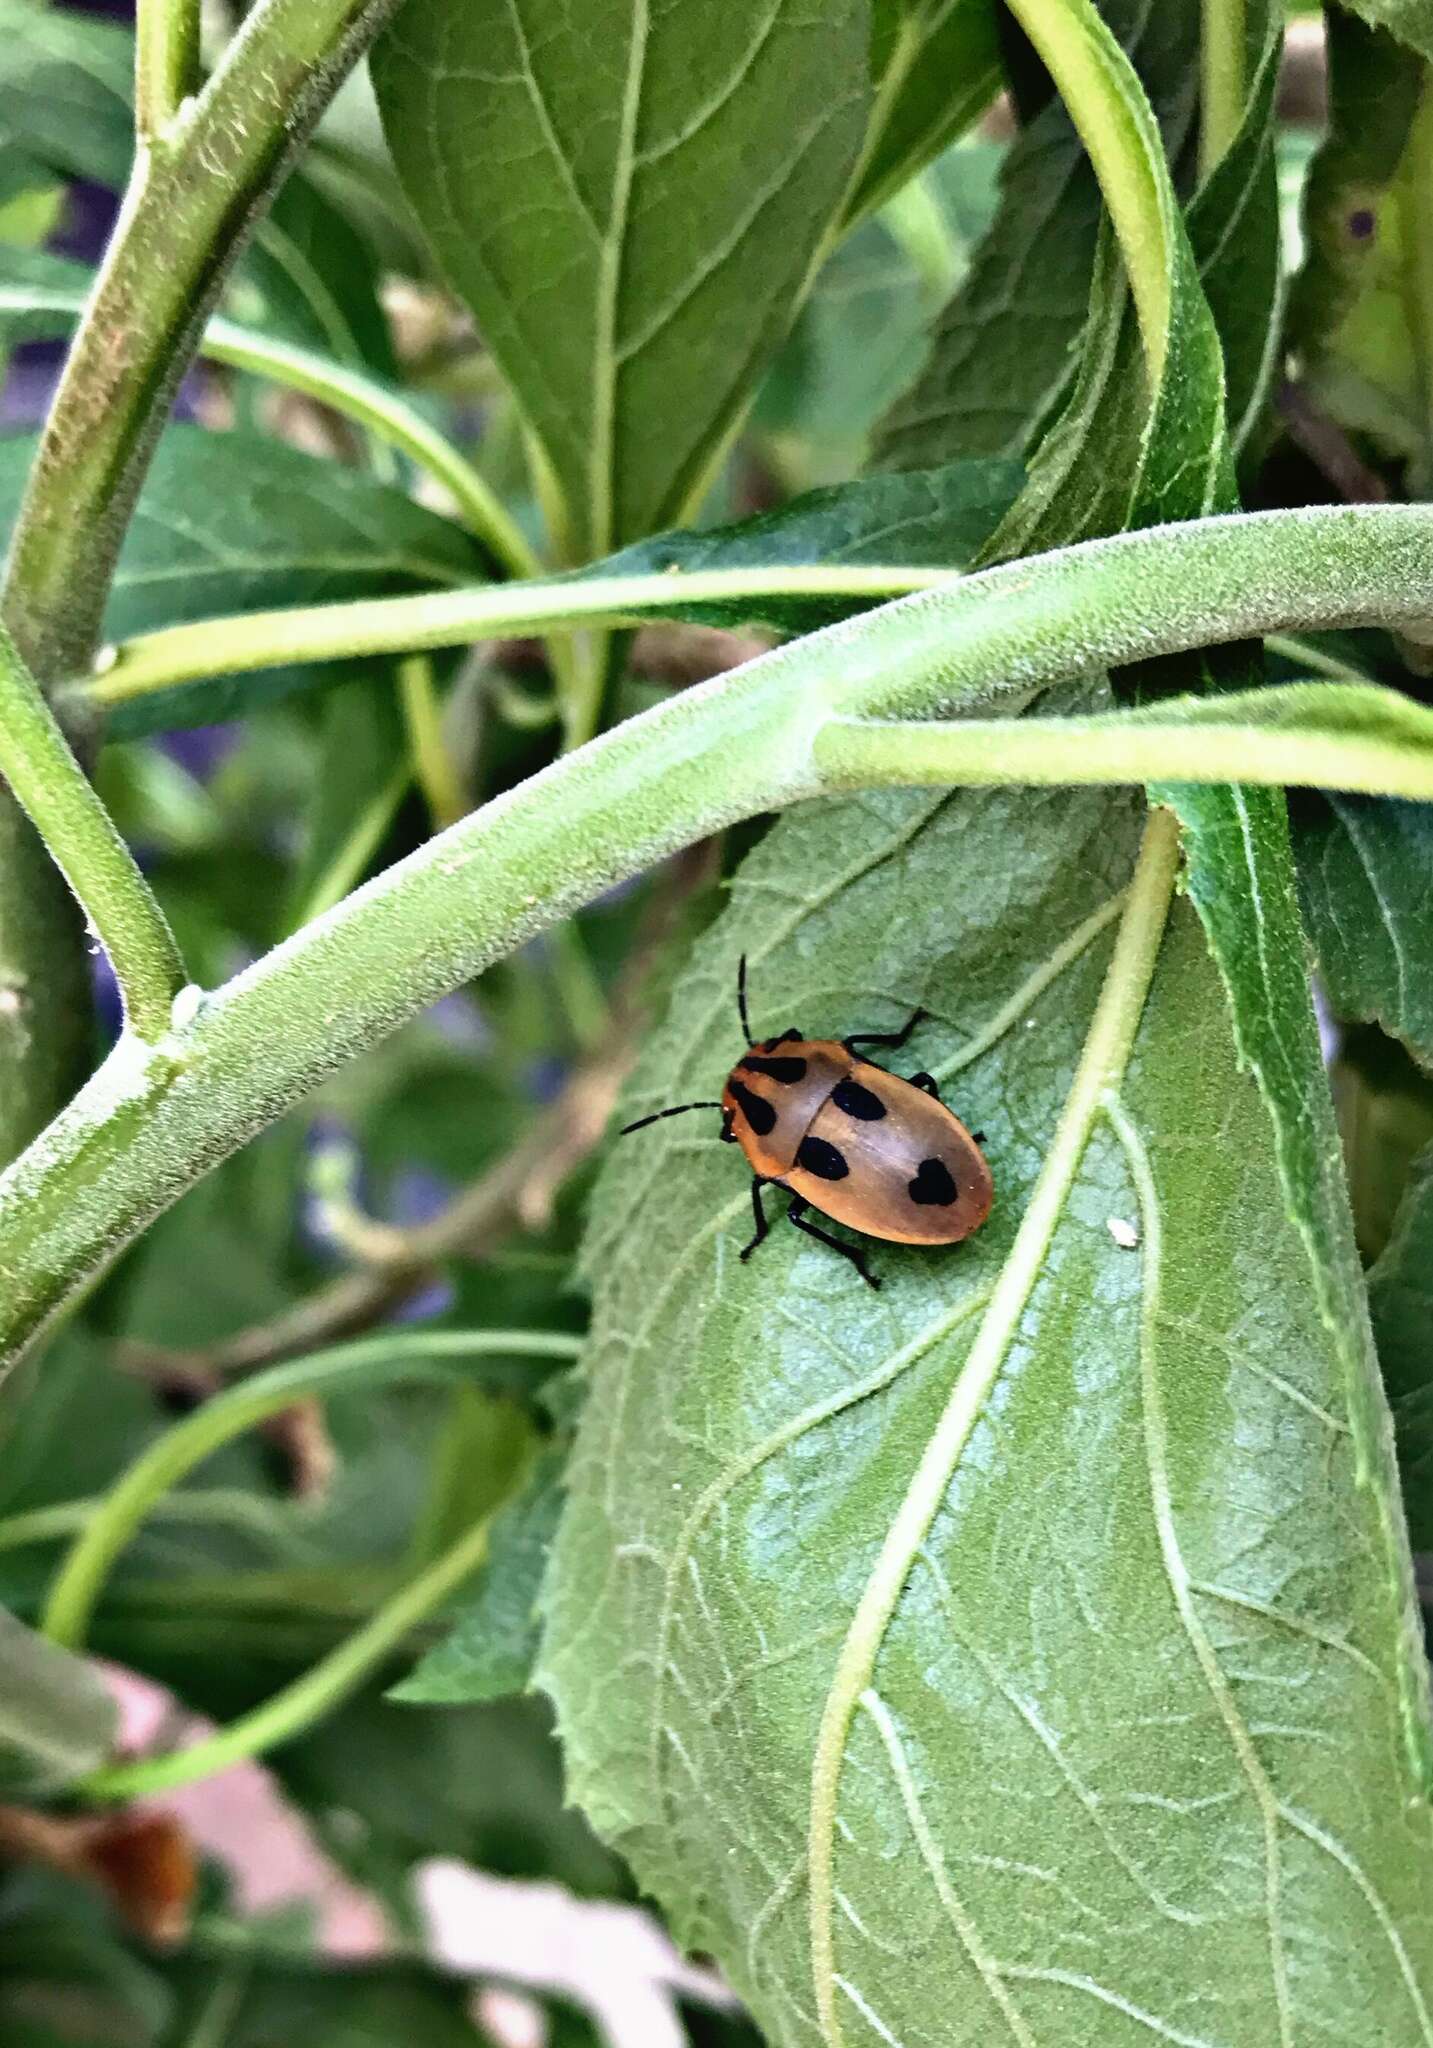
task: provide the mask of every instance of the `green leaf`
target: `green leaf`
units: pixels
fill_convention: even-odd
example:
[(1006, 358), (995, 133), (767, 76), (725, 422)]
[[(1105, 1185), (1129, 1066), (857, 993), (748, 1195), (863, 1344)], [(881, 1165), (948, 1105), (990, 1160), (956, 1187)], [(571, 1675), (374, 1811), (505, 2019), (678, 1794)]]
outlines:
[(417, 1668), (387, 1695), (399, 1701), (427, 1704), (464, 1704), (491, 1700), (527, 1690), (536, 1660), (539, 1640), (538, 1601), (540, 1588), (561, 1505), (560, 1482), (566, 1451), (548, 1451), (537, 1464), (521, 1494), (495, 1520), (487, 1559), (473, 1595), (469, 1596), (447, 1639), (427, 1652)]
[(989, 0), (875, 0), (872, 9), (872, 113), (865, 155), (846, 212), (851, 220), (875, 209), (903, 186), (948, 143), (967, 129), (998, 90), (1001, 78), (994, 9)]
[(102, 1682), (81, 1659), (45, 1640), (0, 1607), (0, 1797), (35, 1797), (60, 1790), (104, 1761), (113, 1746), (117, 1724), (116, 1706)]
[(869, 61), (866, 11), (856, 0), (833, 0), (816, 19), (795, 0), (741, 0), (718, 10), (648, 10), (636, 0), (597, 0), (577, 16), (560, 0), (534, 0), (519, 15), (450, 7), (445, 0), (411, 0), (374, 52), (372, 70), (396, 166), (450, 281), (472, 308), (531, 425), (560, 510), (566, 554), (584, 561), (678, 519), (702, 487), (719, 446), (788, 325), (848, 181), (863, 137)]
[(1392, 36), (1335, 7), (1328, 15), (1330, 131), (1309, 172), (1305, 196), (1306, 261), (1291, 304), (1291, 334), (1298, 348), (1302, 384), (1311, 402), (1346, 428), (1369, 435), (1380, 452), (1394, 461), (1414, 461), (1418, 478), (1429, 475), (1431, 423), (1427, 400), (1433, 332), (1421, 314), (1417, 250), (1422, 232), (1427, 118), (1418, 116), (1426, 72), (1422, 63)]
[[(258, 435), (173, 426), (161, 441), (127, 535), (106, 618), (106, 630), (116, 639), (158, 626), (272, 605), (333, 601), (476, 581), (483, 575), (481, 550), (461, 528), (365, 473), (309, 456)], [(197, 681), (124, 708), (113, 722), (116, 736), (223, 719), (289, 690), (313, 685), (315, 670), (270, 670), (255, 678)], [(28, 437), (0, 442), (0, 530), (8, 531), (14, 520), (35, 444)], [(330, 682), (353, 671), (350, 667), (316, 672)]]
[(389, 378), (397, 374), (397, 366), (387, 321), (378, 298), (378, 274), (375, 260), (361, 233), (305, 174), (290, 176), (258, 229), (240, 279), (232, 293), (236, 311), (251, 312), (256, 325), (348, 364), (368, 367)]
[(1433, 806), (1376, 797), (1307, 794), (1299, 798), (1293, 816), (1300, 900), (1333, 1011), (1343, 1018), (1376, 1022), (1391, 1036), (1398, 1038), (1427, 1066), (1433, 1069), (1433, 960), (1428, 943), (1428, 879), (1433, 870)]
[[(1005, 160), (1000, 208), (965, 278), (936, 326), (930, 357), (918, 381), (892, 410), (879, 437), (879, 466), (907, 470), (974, 455), (1026, 456), (1051, 412), (1065, 398), (1075, 362), (1073, 352), (1087, 318), (1101, 204), (1097, 184), (1064, 107), (1054, 100), (1023, 129)], [(1168, 146), (1178, 157), (1192, 130), (1191, 86), (1198, 50), (1198, 10), (1186, 4), (1148, 7), (1139, 0), (1104, 0), (1101, 15), (1129, 51), (1165, 123)]]
[(1370, 1309), (1380, 1366), (1395, 1425), (1404, 1505), (1415, 1551), (1433, 1550), (1433, 1151), (1430, 1147), (1416, 1163), (1386, 1247), (1368, 1277)]
[(126, 30), (90, 15), (58, 9), (34, 0), (0, 0), (0, 150), (17, 149), (52, 169), (119, 188), (126, 180), (133, 151), (132, 112), (133, 38)]
[(1427, 0), (1348, 0), (1348, 4), (1371, 25), (1386, 29), (1428, 59), (1433, 61), (1433, 9)]
[[(1399, 1707), (1402, 1613), (1350, 1421), (1356, 1389), (1313, 1297), (1300, 1233), (1288, 1219), (1265, 1108), (1237, 1058), (1224, 994), (1193, 911), (1176, 901), (1134, 1046), (1078, 1140), (1060, 1120), (1106, 969), (1140, 815), (1127, 799), (997, 792), (815, 805), (777, 826), (747, 863), (636, 1073), (631, 1114), (710, 1091), (739, 1047), (730, 991), (744, 950), (757, 1031), (892, 1029), (919, 1003), (929, 1014), (905, 1054), (986, 1137), (998, 1198), (987, 1228), (949, 1253), (873, 1247), (877, 1296), (824, 1247), (782, 1228), (743, 1266), (751, 1213), (739, 1161), (692, 1117), (624, 1142), (598, 1183), (586, 1263), (596, 1296), (589, 1392), (548, 1587), (542, 1682), (557, 1698), (574, 1793), (675, 1916), (681, 1939), (714, 1948), (771, 2039), (814, 2041), (809, 1875), (833, 1852), (835, 1997), (846, 2041), (1136, 2038), (1265, 2041), (1312, 2024), (1409, 2043), (1424, 2039), (1408, 1977), (1433, 1971), (1417, 1900), (1427, 1880), (1428, 1835)], [(862, 1597), (883, 1570), (896, 1600), (845, 1732), (828, 1719)], [(970, 1412), (929, 1525), (909, 1525), (913, 1478), (968, 1389)], [(1032, 1242), (1031, 1197), (1056, 1133), (1078, 1151), (1069, 1185)]]
[[(595, 573), (621, 575), (827, 564), (924, 566), (957, 569), (972, 564), (1019, 493), (1025, 475), (1021, 465), (1006, 458), (950, 464), (930, 471), (878, 476), (807, 492), (772, 513), (701, 531), (674, 530), (637, 543), (595, 564)], [(734, 602), (672, 606), (671, 616), (714, 625), (759, 623), (784, 632), (806, 631), (869, 606), (871, 599), (848, 601), (782, 597), (776, 593)]]

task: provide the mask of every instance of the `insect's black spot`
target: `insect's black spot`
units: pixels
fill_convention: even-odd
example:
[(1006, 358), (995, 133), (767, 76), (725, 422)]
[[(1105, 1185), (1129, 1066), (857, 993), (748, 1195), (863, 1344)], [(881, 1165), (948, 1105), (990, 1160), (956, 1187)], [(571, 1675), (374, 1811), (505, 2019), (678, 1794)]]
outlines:
[(1348, 233), (1356, 241), (1368, 241), (1374, 236), (1376, 225), (1376, 218), (1372, 209), (1365, 207), (1352, 209), (1347, 218)]
[(802, 1141), (796, 1156), (797, 1167), (820, 1179), (834, 1181), (845, 1178), (849, 1173), (848, 1163), (837, 1146), (817, 1136), (807, 1135)]
[(876, 1094), (858, 1082), (848, 1077), (837, 1084), (832, 1093), (832, 1099), (836, 1107), (856, 1120), (867, 1122), (880, 1120), (887, 1115), (887, 1107)]
[(807, 1070), (807, 1062), (803, 1057), (789, 1056), (766, 1057), (748, 1053), (738, 1064), (746, 1070), (763, 1075), (781, 1085), (794, 1085), (803, 1079)]
[(777, 1121), (777, 1112), (773, 1104), (745, 1087), (739, 1080), (732, 1076), (728, 1085), (750, 1128), (758, 1136), (767, 1136), (774, 1129)]
[(912, 1202), (919, 1205), (946, 1206), (955, 1202), (958, 1194), (957, 1186), (948, 1168), (941, 1160), (931, 1157), (922, 1161), (915, 1177), (908, 1184), (908, 1192)]
[(779, 1046), (786, 1043), (800, 1040), (802, 1036), (801, 1032), (793, 1028), (786, 1031), (779, 1036), (769, 1039), (761, 1044), (759, 1050), (769, 1053)]

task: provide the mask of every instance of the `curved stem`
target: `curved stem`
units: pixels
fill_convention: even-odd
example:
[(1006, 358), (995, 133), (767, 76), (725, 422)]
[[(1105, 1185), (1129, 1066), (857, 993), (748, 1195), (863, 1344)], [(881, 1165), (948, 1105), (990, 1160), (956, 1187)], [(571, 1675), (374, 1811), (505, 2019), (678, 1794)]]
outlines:
[(137, 864), (71, 749), (55, 717), (5, 629), (0, 624), (0, 772), (41, 835), (108, 953), (122, 997), (127, 1025), (141, 1039), (154, 1045), (170, 1027), (173, 1000), (187, 979), (174, 938)]
[(389, 1599), (369, 1621), (298, 1680), (246, 1715), (191, 1747), (131, 1763), (105, 1766), (69, 1787), (75, 1794), (96, 1801), (131, 1800), (200, 1780), (241, 1761), (259, 1757), (302, 1732), (348, 1697), (390, 1654), (410, 1630), (434, 1612), (484, 1561), (492, 1514), (485, 1515), (436, 1560)]
[(75, 1648), (83, 1642), (93, 1609), (112, 1565), (151, 1508), (203, 1460), (232, 1439), (303, 1397), (335, 1393), (360, 1376), (366, 1389), (427, 1376), (448, 1380), (456, 1363), (489, 1355), (572, 1359), (582, 1341), (566, 1333), (500, 1330), (467, 1332), (405, 1331), (344, 1345), (267, 1370), (219, 1394), (170, 1429), (140, 1455), (106, 1497), (65, 1558), (50, 1588), (41, 1627), (55, 1641)]
[(1293, 684), (1222, 696), (1168, 700), (1140, 711), (1076, 717), (875, 724), (835, 720), (816, 735), (813, 750), (824, 788), (835, 791), (885, 786), (1070, 786), (1112, 784), (1222, 782), (1335, 789), (1433, 801), (1433, 713), (1395, 692), (1373, 686)]
[(951, 581), (952, 571), (926, 568), (816, 565), (673, 574), (571, 577), (496, 587), (483, 585), (411, 596), (250, 613), (155, 631), (119, 645), (100, 674), (65, 689), (62, 702), (104, 709), (207, 675), (232, 674), (288, 663), (465, 646), (481, 640), (634, 622), (647, 614), (669, 614), (683, 606), (806, 596), (875, 601)]
[(831, 718), (938, 716), (1089, 671), (1270, 631), (1419, 620), (1433, 614), (1433, 506), (1385, 505), (1225, 516), (1097, 540), (962, 578), (809, 636), (670, 700), (569, 755), (439, 835), (207, 999), (157, 1059), (125, 1039), (80, 1096), (0, 1180), (0, 1241), (5, 1247), (5, 1285), (0, 1291), (0, 1367), (13, 1361), (70, 1297), (178, 1194), (346, 1061), (551, 923), (666, 855), (740, 818), (823, 792), (812, 742)]

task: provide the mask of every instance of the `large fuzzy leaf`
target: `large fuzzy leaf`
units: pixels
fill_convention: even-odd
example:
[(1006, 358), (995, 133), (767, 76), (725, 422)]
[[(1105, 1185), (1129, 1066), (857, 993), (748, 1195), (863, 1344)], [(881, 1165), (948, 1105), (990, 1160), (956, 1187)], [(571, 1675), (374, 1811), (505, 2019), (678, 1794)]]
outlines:
[[(715, 1947), (775, 2043), (814, 2043), (810, 1876), (833, 1858), (830, 1980), (847, 2042), (1027, 2040), (1274, 2042), (1314, 2027), (1421, 2042), (1433, 1933), (1426, 1911), (1427, 1829), (1402, 1719), (1399, 1587), (1387, 1570), (1343, 1358), (1314, 1301), (1254, 1082), (1239, 1071), (1223, 992), (1193, 913), (1176, 906), (1135, 1048), (1076, 1147), (1070, 1180), (1036, 1255), (1018, 1240), (1097, 998), (1139, 822), (1128, 801), (1002, 793), (822, 806), (780, 826), (749, 861), (637, 1075), (633, 1109), (709, 1092), (738, 1047), (731, 993), (738, 951), (748, 953), (758, 1030), (888, 1028), (919, 1003), (931, 1014), (907, 1053), (986, 1134), (998, 1199), (986, 1231), (950, 1253), (875, 1249), (879, 1297), (822, 1247), (782, 1229), (743, 1267), (750, 1208), (739, 1163), (694, 1116), (623, 1143), (599, 1184), (587, 1264), (597, 1297), (590, 1394), (550, 1587), (545, 1681), (559, 1700), (575, 1792), (696, 1942)], [(849, 1666), (853, 1615), (879, 1573), (896, 1594), (889, 1622)], [(933, 1521), (908, 1525), (915, 1475), (939, 1454), (943, 1484)]]
[(80, 1659), (37, 1635), (0, 1607), (0, 1797), (32, 1796), (56, 1792), (104, 1760), (114, 1739), (118, 1719), (115, 1704), (101, 1681)]
[(562, 0), (528, 0), (509, 10), (410, 0), (372, 58), (375, 81), (399, 175), (452, 283), (472, 307), (528, 417), (559, 502), (570, 555), (586, 560), (674, 521), (706, 474), (714, 452), (788, 323), (853, 170), (864, 133), (869, 61), (867, 11), (860, 0), (836, 0), (814, 12), (798, 0), (750, 0), (650, 9), (644, 0), (596, 0), (576, 13)]

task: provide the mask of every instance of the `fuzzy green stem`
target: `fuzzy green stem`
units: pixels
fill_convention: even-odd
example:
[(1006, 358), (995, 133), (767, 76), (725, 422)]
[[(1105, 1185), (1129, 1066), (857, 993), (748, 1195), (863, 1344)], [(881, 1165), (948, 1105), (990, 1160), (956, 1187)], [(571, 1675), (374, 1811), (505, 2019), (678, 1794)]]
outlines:
[(1093, 164), (1120, 246), (1135, 300), (1152, 386), (1157, 386), (1163, 369), (1170, 314), (1171, 226), (1166, 207), (1163, 146), (1137, 74), (1089, 0), (1009, 0), (1010, 8), (1046, 65)]
[(812, 748), (824, 789), (835, 792), (882, 786), (1061, 786), (1189, 782), (1221, 782), (1326, 788), (1433, 802), (1433, 713), (1395, 692), (1371, 686), (1292, 684), (1252, 692), (1168, 700), (1139, 711), (1077, 717), (872, 724), (834, 720), (817, 734)]
[(102, 1767), (69, 1788), (75, 1795), (97, 1802), (129, 1801), (198, 1781), (242, 1761), (257, 1758), (299, 1735), (344, 1701), (399, 1646), (408, 1632), (436, 1611), (481, 1564), (486, 1553), (492, 1516), (490, 1512), (474, 1524), (440, 1557), (391, 1597), (365, 1625), (300, 1678), (249, 1713), (189, 1748), (130, 1763)]
[(360, 1380), (365, 1389), (426, 1376), (448, 1380), (463, 1362), (491, 1355), (571, 1359), (581, 1346), (571, 1334), (513, 1330), (454, 1332), (409, 1330), (344, 1345), (274, 1367), (214, 1396), (146, 1449), (110, 1491), (69, 1552), (52, 1585), (41, 1626), (53, 1641), (76, 1648), (84, 1641), (91, 1614), (112, 1565), (151, 1509), (180, 1483), (195, 1466), (231, 1440), (302, 1398), (331, 1395)]
[(327, 1074), (499, 958), (618, 882), (732, 821), (823, 792), (812, 742), (830, 719), (936, 717), (1102, 668), (1270, 632), (1413, 621), (1433, 615), (1433, 507), (1386, 504), (1224, 516), (1086, 542), (947, 583), (819, 632), (667, 701), (574, 752), (439, 835), (214, 994), (154, 1058), (127, 1038), (73, 1104), (0, 1180), (0, 1368), (18, 1358), (64, 1303), (186, 1187), (301, 1098)]
[(42, 837), (109, 956), (124, 1003), (126, 1022), (139, 1038), (155, 1044), (170, 1027), (172, 1003), (186, 979), (174, 938), (141, 872), (70, 747), (56, 719), (5, 629), (0, 625), (0, 773)]
[(63, 691), (62, 704), (104, 710), (202, 676), (239, 673), (290, 663), (466, 646), (478, 641), (631, 623), (649, 615), (669, 615), (683, 605), (747, 603), (759, 614), (764, 597), (831, 597), (860, 605), (949, 582), (953, 572), (922, 567), (817, 565), (672, 574), (572, 577), (497, 587), (474, 586), (417, 595), (251, 613), (179, 626), (135, 637), (112, 652), (100, 673)]
[(135, 121), (137, 138), (143, 145), (163, 136), (186, 99), (196, 88), (199, 76), (201, 0), (138, 0), (135, 21)]

